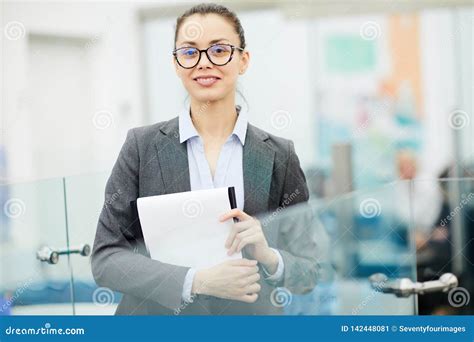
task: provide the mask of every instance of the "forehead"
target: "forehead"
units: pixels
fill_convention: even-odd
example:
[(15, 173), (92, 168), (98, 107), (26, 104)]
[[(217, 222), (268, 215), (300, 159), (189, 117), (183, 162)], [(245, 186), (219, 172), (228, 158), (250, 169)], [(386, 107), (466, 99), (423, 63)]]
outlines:
[(233, 26), (229, 20), (217, 14), (208, 14), (204, 15), (198, 14), (194, 14), (184, 20), (178, 32), (176, 45), (185, 44), (200, 46), (206, 46), (219, 40), (226, 40), (237, 45), (239, 38)]

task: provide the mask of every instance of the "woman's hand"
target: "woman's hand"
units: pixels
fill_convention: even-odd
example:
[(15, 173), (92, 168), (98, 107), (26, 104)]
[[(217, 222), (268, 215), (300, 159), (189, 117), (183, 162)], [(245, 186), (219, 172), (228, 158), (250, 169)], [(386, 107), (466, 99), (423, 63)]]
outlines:
[(225, 245), (228, 249), (228, 255), (238, 252), (241, 252), (244, 247), (248, 246), (247, 250), (251, 257), (263, 264), (266, 270), (271, 274), (276, 272), (278, 265), (278, 258), (275, 252), (269, 248), (267, 241), (265, 237), (260, 223), (258, 220), (239, 209), (233, 209), (220, 217), (220, 221), (224, 221), (231, 218), (238, 218), (240, 222), (234, 223)]
[(260, 277), (256, 260), (240, 259), (227, 261), (207, 269), (198, 270), (195, 275), (192, 288), (192, 293), (209, 295), (221, 298), (236, 300), (248, 303), (252, 303), (256, 301), (261, 287), (258, 283)]

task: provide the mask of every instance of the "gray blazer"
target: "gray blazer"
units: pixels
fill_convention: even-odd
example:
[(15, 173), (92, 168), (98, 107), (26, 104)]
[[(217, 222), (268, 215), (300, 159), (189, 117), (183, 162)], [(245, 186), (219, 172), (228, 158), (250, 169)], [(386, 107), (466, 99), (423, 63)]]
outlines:
[[(97, 284), (124, 294), (115, 314), (136, 315), (161, 315), (184, 314), (200, 315), (213, 314), (281, 314), (282, 308), (272, 300), (276, 286), (284, 287), (293, 294), (309, 292), (315, 285), (318, 264), (315, 256), (316, 242), (314, 231), (309, 224), (291, 226), (291, 221), (283, 227), (273, 224), (265, 224), (264, 231), (270, 246), (278, 249), (282, 256), (285, 267), (283, 279), (277, 283), (265, 280), (263, 274), (260, 281), (262, 287), (257, 301), (251, 304), (208, 296), (197, 296), (192, 303), (183, 303), (181, 298), (184, 279), (189, 268), (164, 263), (151, 259), (145, 245), (137, 214), (130, 203), (140, 197), (190, 191), (190, 183), (186, 143), (179, 143), (178, 117), (171, 120), (129, 130), (126, 139), (106, 185), (104, 206), (99, 218), (91, 259), (92, 273)], [(248, 123), (246, 139), (243, 150), (244, 194), (244, 212), (255, 216), (308, 200), (309, 195), (305, 177), (294, 149), (293, 142), (270, 134)], [(296, 193), (292, 200), (288, 202), (288, 195)]]

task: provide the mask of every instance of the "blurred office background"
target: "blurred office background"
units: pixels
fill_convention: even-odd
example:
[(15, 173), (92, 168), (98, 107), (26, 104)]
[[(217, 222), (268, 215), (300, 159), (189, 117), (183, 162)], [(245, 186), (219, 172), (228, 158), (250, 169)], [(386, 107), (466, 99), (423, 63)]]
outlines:
[[(393, 212), (411, 222), (401, 232), (391, 259), (399, 259), (400, 254), (417, 247), (429, 264), (434, 259), (422, 251), (450, 249), (441, 266), (428, 269), (410, 258), (409, 269), (393, 276), (411, 275), (418, 269), (418, 279), (427, 279), (448, 271), (458, 272), (460, 278), (473, 259), (466, 257), (472, 249), (469, 218), (454, 220), (453, 231), (437, 232), (440, 222), (461, 199), (470, 198), (472, 181), (455, 179), (471, 176), (474, 159), (473, 76), (474, 9), (471, 1), (313, 1), (242, 1), (222, 2), (238, 13), (243, 25), (251, 58), (250, 68), (240, 80), (238, 101), (249, 114), (250, 122), (274, 134), (292, 139), (309, 183), (312, 199), (336, 199), (341, 206), (348, 200), (339, 196), (350, 192), (353, 200), (365, 192), (365, 198), (375, 199), (381, 213)], [(176, 17), (196, 2), (135, 1), (123, 2), (29, 2), (13, 1), (0, 4), (2, 87), (0, 159), (0, 203), (4, 209), (0, 215), (0, 290), (7, 313), (42, 313), (46, 304), (53, 313), (112, 313), (114, 305), (100, 305), (102, 301), (116, 303), (120, 296), (104, 288), (100, 294), (93, 281), (87, 257), (63, 255), (55, 266), (36, 260), (35, 252), (43, 246), (68, 247), (92, 245), (97, 219), (102, 206), (105, 181), (130, 128), (170, 119), (188, 106), (185, 91), (175, 74), (171, 55)], [(386, 223), (387, 215), (376, 222), (368, 214), (351, 218), (356, 227), (351, 232), (371, 243), (382, 254), (387, 253), (386, 235), (373, 232)], [(357, 279), (380, 270), (380, 263), (369, 264), (354, 275), (341, 253), (336, 262), (347, 266), (336, 270)], [(350, 313), (357, 304), (351, 307), (311, 313)], [(321, 216), (323, 224), (331, 226), (331, 218), (341, 219), (340, 214), (326, 215)], [(418, 312), (416, 302), (404, 307), (399, 313)], [(446, 245), (429, 245), (434, 231)], [(440, 304), (439, 313), (460, 312)], [(410, 206), (395, 208), (404, 198)], [(427, 303), (425, 313), (436, 313)], [(338, 306), (348, 302), (338, 297)], [(451, 180), (438, 182), (440, 175)], [(402, 238), (411, 232), (414, 238)]]

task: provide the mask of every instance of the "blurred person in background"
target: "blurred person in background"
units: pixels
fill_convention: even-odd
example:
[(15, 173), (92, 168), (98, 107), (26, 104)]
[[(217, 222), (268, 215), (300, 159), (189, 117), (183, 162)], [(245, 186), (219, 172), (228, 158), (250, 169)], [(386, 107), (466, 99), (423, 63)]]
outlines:
[(419, 174), (417, 159), (415, 153), (411, 150), (400, 150), (397, 154), (396, 161), (400, 182), (396, 189), (396, 209), (397, 217), (401, 222), (414, 231), (415, 237), (416, 249), (419, 250), (424, 247), (431, 233), (431, 230), (439, 214), (442, 202), (442, 196), (437, 181), (428, 175)]
[[(418, 281), (428, 281), (438, 279), (443, 273), (452, 272), (451, 262), (452, 258), (451, 233), (451, 221), (446, 220), (450, 213), (449, 193), (448, 184), (445, 179), (449, 177), (450, 168), (446, 168), (439, 176), (439, 184), (442, 194), (442, 203), (437, 217), (428, 236), (424, 239), (423, 244), (417, 251), (417, 275)], [(440, 315), (455, 314), (455, 309), (449, 305), (446, 293), (438, 292), (424, 295), (418, 297), (419, 311), (419, 315), (431, 315), (436, 314)]]

